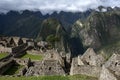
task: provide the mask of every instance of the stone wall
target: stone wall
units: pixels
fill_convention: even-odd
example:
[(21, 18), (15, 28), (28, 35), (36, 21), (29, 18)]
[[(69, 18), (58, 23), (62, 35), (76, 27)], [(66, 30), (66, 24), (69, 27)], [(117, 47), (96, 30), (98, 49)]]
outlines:
[(12, 53), (17, 53), (21, 51), (26, 48), (27, 45), (26, 44), (22, 44), (22, 45), (12, 48)]
[(28, 57), (28, 59), (22, 59), (14, 58), (14, 60), (17, 64), (22, 65), (26, 65), (24, 66), (29, 67), (31, 63), (31, 61)]
[(0, 53), (11, 53), (12, 52), (12, 48), (8, 48), (6, 47), (0, 46)]
[(51, 50), (48, 50), (46, 51), (44, 60), (55, 60), (60, 61), (58, 62), (62, 65), (60, 66), (64, 66), (64, 60), (63, 60), (61, 55), (56, 51), (58, 50), (53, 50), (55, 49)]
[(103, 56), (99, 54), (98, 56), (92, 48), (88, 48), (84, 54), (80, 57), (83, 62), (87, 65), (100, 66), (102, 67), (102, 64), (104, 64), (105, 60)]
[(12, 55), (15, 57), (19, 57), (25, 54), (25, 53), (27, 49), (27, 45), (26, 44), (22, 44), (22, 45), (12, 48)]
[(111, 71), (104, 66), (103, 65), (101, 72), (99, 79), (99, 80), (119, 80), (120, 78), (118, 79), (117, 78)]
[(34, 63), (34, 66), (31, 66), (27, 71), (25, 75), (28, 76), (34, 76), (47, 75), (65, 75), (65, 73), (59, 62), (60, 61), (54, 60), (45, 60), (43, 61)]
[(95, 77), (99, 77), (100, 76), (100, 72), (102, 68), (103, 63), (104, 65), (105, 59), (101, 56), (103, 55), (97, 55), (93, 49), (92, 48), (88, 48), (84, 54), (72, 59), (71, 70), (70, 71), (70, 75), (81, 74), (82, 74)]
[(113, 54), (105, 64), (103, 65), (99, 79), (100, 80), (120, 80), (120, 54)]
[(0, 62), (0, 75), (1, 75), (11, 67), (14, 63), (15, 62), (11, 59), (9, 60), (4, 62)]
[(0, 61), (4, 61), (9, 60), (9, 58), (13, 55), (9, 54), (8, 55), (0, 59)]
[(75, 57), (72, 61), (71, 67), (70, 74), (71, 75), (81, 74), (95, 77), (99, 77), (101, 69), (101, 67), (98, 67), (90, 65), (84, 65), (83, 62), (81, 61), (79, 61), (83, 63), (79, 63), (78, 65), (78, 59), (76, 58)]
[(27, 71), (27, 69), (28, 68), (24, 67), (20, 69), (18, 74), (15, 75), (17, 76), (24, 76)]
[(27, 53), (32, 54), (36, 54), (34, 55), (39, 54), (45, 54), (43, 52), (36, 50), (27, 50)]
[(37, 62), (39, 61), (35, 62), (34, 62), (33, 66), (30, 67), (27, 71), (25, 75), (28, 76), (33, 76), (48, 75), (65, 75), (65, 72), (63, 68), (64, 66), (64, 61), (60, 55), (58, 54), (56, 50), (50, 50), (46, 52), (45, 55), (46, 55), (44, 60), (42, 61)]

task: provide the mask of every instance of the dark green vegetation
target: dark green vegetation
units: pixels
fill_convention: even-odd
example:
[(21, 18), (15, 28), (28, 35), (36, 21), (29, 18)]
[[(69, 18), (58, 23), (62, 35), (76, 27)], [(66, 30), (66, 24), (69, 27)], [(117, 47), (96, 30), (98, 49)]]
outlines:
[(21, 57), (22, 59), (29, 58), (32, 60), (42, 60), (43, 58), (43, 56), (42, 55), (38, 55), (28, 54), (28, 53)]
[(103, 48), (99, 48), (101, 49), (97, 51), (98, 54), (102, 54), (105, 58), (107, 61), (110, 57), (110, 55), (111, 57), (113, 53), (115, 53), (119, 54), (120, 50), (120, 41), (116, 42), (115, 42), (102, 47)]
[(9, 54), (7, 53), (0, 53), (0, 59), (1, 59), (7, 56)]
[[(61, 30), (61, 33), (62, 31), (61, 27), (62, 29), (62, 27), (60, 23), (57, 19), (53, 18), (47, 18), (49, 19), (45, 19), (42, 24), (39, 34), (37, 38), (40, 38), (45, 41), (47, 37), (52, 35), (52, 37), (55, 36), (59, 36), (57, 35), (57, 31)], [(60, 34), (60, 33), (59, 32), (59, 34)]]
[[(116, 42), (120, 40), (120, 10), (119, 8), (115, 8), (110, 10), (109, 10), (106, 12), (100, 12), (92, 10), (89, 10), (85, 12), (81, 13), (62, 12), (58, 13), (54, 12), (53, 14), (49, 15), (43, 15), (39, 12), (34, 12), (26, 10), (21, 13), (21, 14), (15, 11), (8, 12), (7, 14), (0, 14), (0, 33), (1, 35), (14, 36), (29, 37), (37, 39), (35, 40), (37, 41), (42, 40), (46, 40), (52, 44), (55, 48), (58, 48), (58, 51), (62, 51), (61, 50), (66, 52), (69, 53), (71, 52), (73, 55), (77, 54), (83, 54), (86, 49), (86, 48), (91, 47), (98, 51), (100, 48), (106, 46), (110, 44), (114, 44), (114, 42)], [(59, 38), (59, 41), (55, 39)], [(74, 21), (78, 20), (77, 21), (77, 22)], [(53, 35), (55, 36), (50, 36)]]
[(79, 20), (73, 25), (71, 32), (71, 37), (75, 38), (79, 38), (80, 40), (78, 41), (82, 42), (84, 48), (92, 47), (93, 48), (98, 52), (102, 52), (99, 50), (104, 50), (105, 55), (106, 53), (108, 58), (109, 57), (114, 53), (120, 53), (119, 49), (120, 47), (119, 47), (120, 45), (118, 45), (118, 41), (120, 41), (120, 11), (116, 11), (102, 12), (98, 12), (96, 11), (92, 13), (85, 21)]
[[(20, 65), (13, 65), (12, 67), (7, 70), (4, 74), (5, 75), (14, 75), (19, 73), (19, 70), (24, 66)], [(11, 78), (11, 80), (12, 80), (12, 79)]]
[(54, 35), (49, 35), (48, 37), (47, 35), (46, 41), (50, 43), (52, 46), (53, 47), (55, 47), (55, 42), (61, 41), (60, 40), (60, 38)]
[[(69, 30), (70, 27), (68, 26), (71, 26), (76, 20), (80, 18), (84, 18), (88, 16), (90, 13), (90, 11), (84, 12), (85, 13), (80, 13), (64, 12), (60, 12), (59, 14), (56, 12), (52, 13), (54, 14), (48, 15), (50, 14), (42, 15), (40, 11), (35, 12), (27, 10), (23, 11), (23, 12), (21, 15), (19, 12), (15, 11), (11, 11), (6, 14), (0, 14), (0, 34), (3, 35), (10, 36), (14, 36), (25, 37), (36, 38), (39, 33), (43, 23), (44, 23), (44, 19), (45, 20), (52, 17), (53, 18), (55, 18), (59, 20), (65, 28)], [(46, 33), (48, 29), (49, 30), (48, 28), (46, 31)]]
[(82, 75), (76, 75), (74, 76), (47, 76), (33, 77), (0, 77), (0, 80), (99, 80), (96, 78)]

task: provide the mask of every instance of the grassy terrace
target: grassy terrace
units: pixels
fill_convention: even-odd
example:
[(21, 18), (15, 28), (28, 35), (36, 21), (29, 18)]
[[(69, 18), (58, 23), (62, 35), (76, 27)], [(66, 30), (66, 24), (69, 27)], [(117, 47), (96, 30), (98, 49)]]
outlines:
[(9, 54), (7, 53), (0, 53), (0, 59), (1, 59), (7, 56)]
[(36, 55), (28, 54), (28, 53), (21, 57), (22, 59), (29, 58), (32, 60), (42, 60), (43, 56), (41, 55)]
[(99, 80), (96, 78), (82, 75), (76, 75), (74, 76), (47, 76), (33, 77), (0, 77), (0, 80)]

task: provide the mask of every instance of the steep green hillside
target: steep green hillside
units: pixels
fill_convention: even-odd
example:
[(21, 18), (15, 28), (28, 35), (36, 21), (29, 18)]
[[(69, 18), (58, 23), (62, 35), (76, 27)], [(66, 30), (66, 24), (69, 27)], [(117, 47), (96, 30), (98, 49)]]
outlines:
[(20, 36), (34, 38), (36, 37), (41, 26), (41, 20), (38, 18), (34, 16), (28, 16), (30, 17), (26, 17), (23, 19), (19, 19), (15, 22), (16, 23), (11, 26), (14, 28), (9, 28), (9, 31), (8, 31), (4, 33), (9, 35), (9, 36), (13, 35), (11, 36)]
[[(8, 36), (13, 36), (28, 37), (35, 38), (38, 33), (39, 28), (40, 30), (41, 21), (42, 23), (42, 18), (40, 18), (37, 16), (32, 14), (32, 12), (26, 10), (25, 12), (24, 10), (22, 14), (21, 14), (16, 11), (11, 11), (6, 14), (0, 15), (0, 34)], [(39, 16), (41, 16), (40, 14)]]
[(49, 18), (45, 20), (42, 22), (42, 23), (40, 31), (38, 37), (41, 37), (42, 40), (46, 40), (46, 38), (50, 35), (56, 35), (57, 29), (58, 29), (62, 26), (61, 25), (57, 19), (53, 18)]
[(68, 35), (65, 29), (61, 24), (60, 21), (56, 20), (58, 19), (53, 18), (49, 18), (45, 20), (42, 22), (41, 28), (38, 35), (37, 40), (42, 40), (50, 42), (51, 45), (52, 43), (52, 47), (54, 47), (58, 49), (58, 51), (61, 51), (62, 50), (66, 52), (68, 51)]
[(114, 42), (110, 44), (104, 46), (100, 48), (97, 52), (98, 54), (102, 54), (105, 58), (107, 60), (111, 57), (113, 53), (118, 54), (120, 54), (120, 41), (116, 41), (118, 42)]
[(84, 47), (92, 47), (96, 49), (101, 47), (102, 46), (110, 44), (115, 42), (119, 40), (120, 40), (120, 14), (117, 12), (95, 12), (91, 14), (88, 19), (84, 22), (83, 22), (79, 20), (75, 23), (72, 29), (72, 33), (71, 35), (72, 37), (76, 37), (76, 36), (80, 38), (82, 41), (82, 45), (83, 43)]
[(60, 21), (64, 28), (68, 31), (70, 31), (71, 26), (77, 19), (81, 18), (83, 19), (87, 17), (91, 12), (92, 11), (88, 11), (81, 13), (82, 12), (75, 13), (69, 12), (65, 12), (63, 11), (59, 13), (55, 12), (51, 14), (48, 14), (44, 15), (39, 11), (33, 11), (25, 10), (21, 12), (15, 11), (9, 11), (8, 13), (4, 14), (0, 13), (0, 34), (3, 35), (10, 36), (14, 36), (25, 37), (36, 38), (39, 33), (39, 32), (41, 28), (42, 23), (40, 22), (42, 22), (49, 18), (55, 18)]

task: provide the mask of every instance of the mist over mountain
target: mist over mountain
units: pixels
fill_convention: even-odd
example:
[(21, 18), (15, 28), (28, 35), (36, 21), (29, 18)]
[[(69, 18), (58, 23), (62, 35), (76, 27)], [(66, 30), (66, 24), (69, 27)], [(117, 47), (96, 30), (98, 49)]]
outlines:
[(114, 6), (120, 7), (120, 1), (118, 0), (83, 0), (85, 1), (81, 0), (59, 0), (61, 1), (55, 0), (43, 0), (45, 1), (41, 0), (0, 0), (0, 12), (5, 12), (5, 13), (11, 10), (19, 11), (23, 10), (27, 10), (25, 9), (35, 11), (40, 11), (45, 14), (48, 13), (53, 13), (54, 11), (61, 12), (59, 11), (72, 12), (81, 12), (85, 11), (89, 9), (96, 9), (97, 7), (101, 5), (107, 7), (116, 7)]
[(52, 35), (52, 38), (56, 39), (57, 37), (58, 42), (55, 42), (54, 46), (60, 50), (67, 52), (65, 53), (70, 53), (74, 56), (78, 55), (79, 54), (83, 54), (85, 50), (89, 47), (91, 47), (97, 50), (98, 49), (106, 45), (116, 42), (120, 39), (119, 35), (120, 29), (119, 31), (120, 13), (120, 8), (118, 7), (113, 7), (115, 8), (100, 6), (96, 9), (98, 10), (90, 9), (84, 12), (66, 12), (62, 11), (59, 13), (56, 12), (56, 11), (51, 14), (49, 14), (43, 15), (42, 12), (38, 11), (35, 11), (25, 10), (20, 13), (19, 11), (10, 11), (7, 13), (6, 14), (2, 13), (0, 15), (0, 35), (7, 36), (15, 36), (22, 37), (33, 38), (37, 40), (42, 40), (47, 41)]
[[(0, 56), (0, 80), (8, 79), (6, 77), (14, 79), (22, 78), (23, 79), (37, 79), (55, 79), (59, 78), (61, 80), (65, 79), (70, 80), (120, 80), (120, 0), (58, 0), (4, 0), (0, 0)], [(46, 76), (52, 77), (50, 78)]]

